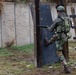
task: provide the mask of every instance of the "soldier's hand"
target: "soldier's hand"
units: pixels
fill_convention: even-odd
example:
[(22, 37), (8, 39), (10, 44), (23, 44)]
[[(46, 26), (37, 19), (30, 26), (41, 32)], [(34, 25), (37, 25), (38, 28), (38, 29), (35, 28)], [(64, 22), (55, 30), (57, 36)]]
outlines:
[(49, 28), (48, 24), (47, 26), (47, 30)]
[(47, 25), (47, 29), (48, 31), (50, 27)]

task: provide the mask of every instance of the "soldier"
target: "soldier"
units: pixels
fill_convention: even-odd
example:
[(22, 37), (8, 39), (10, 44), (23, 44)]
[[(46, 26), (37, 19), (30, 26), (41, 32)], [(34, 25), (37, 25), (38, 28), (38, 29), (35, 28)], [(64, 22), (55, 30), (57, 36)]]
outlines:
[(71, 36), (68, 35), (70, 30), (71, 22), (69, 18), (65, 13), (65, 8), (62, 6), (58, 6), (57, 9), (58, 17), (57, 18), (49, 28), (47, 25), (47, 29), (50, 31), (55, 31), (55, 36), (54, 34), (50, 40), (49, 40), (46, 38), (44, 39), (45, 43), (46, 47), (47, 46), (53, 43), (54, 41), (56, 44), (57, 51), (59, 58), (59, 59), (64, 67), (65, 74), (66, 73), (70, 73), (71, 72), (68, 66), (65, 58), (63, 54), (62, 55), (63, 45), (66, 44), (64, 43), (68, 41), (68, 40)]

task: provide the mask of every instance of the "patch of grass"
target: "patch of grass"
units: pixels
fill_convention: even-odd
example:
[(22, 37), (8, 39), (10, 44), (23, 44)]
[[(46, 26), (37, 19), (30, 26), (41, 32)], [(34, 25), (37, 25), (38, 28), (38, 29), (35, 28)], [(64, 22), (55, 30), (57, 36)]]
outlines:
[(13, 55), (13, 53), (7, 50), (9, 49), (5, 48), (0, 48), (0, 56), (8, 56)]
[(69, 46), (74, 47), (76, 47), (76, 41), (69, 41)]
[(33, 52), (34, 46), (33, 44), (27, 44), (29, 45), (17, 46), (12, 46), (11, 49), (16, 50), (23, 51), (30, 54), (31, 53)]
[(68, 63), (69, 65), (76, 64), (76, 60), (72, 59), (70, 59)]
[(60, 62), (56, 62), (58, 63), (54, 63), (49, 65), (44, 65), (43, 67), (44, 69), (51, 68), (52, 70), (52, 68), (56, 69), (61, 67), (62, 64)]
[(60, 68), (62, 64), (59, 62), (51, 65), (55, 68)]

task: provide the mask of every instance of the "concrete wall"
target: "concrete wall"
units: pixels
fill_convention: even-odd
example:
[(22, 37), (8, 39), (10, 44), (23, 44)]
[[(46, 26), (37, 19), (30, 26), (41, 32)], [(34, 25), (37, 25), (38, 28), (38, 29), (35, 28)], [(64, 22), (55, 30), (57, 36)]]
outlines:
[[(21, 46), (21, 45), (34, 43), (34, 32), (33, 31), (34, 27), (31, 14), (31, 11), (29, 7), (29, 4), (22, 3), (18, 3), (16, 4), (12, 2), (4, 2), (3, 5), (3, 11), (1, 16), (0, 17), (0, 47), (4, 47), (8, 44), (13, 42), (14, 40), (14, 45)], [(50, 4), (51, 11), (53, 19), (54, 21), (57, 16), (57, 13), (55, 8), (56, 4)], [(68, 5), (67, 8), (67, 13), (70, 15), (71, 14), (70, 5)], [(74, 29), (71, 29), (72, 35), (72, 37), (75, 36)], [(76, 7), (76, 4), (74, 4), (74, 7)], [(73, 38), (70, 39), (73, 40)]]
[(19, 3), (15, 5), (13, 2), (7, 2), (3, 3), (3, 11), (1, 16), (0, 17), (0, 47), (4, 47), (8, 44), (10, 43), (11, 44), (14, 40), (14, 45), (16, 45), (20, 46), (25, 44), (29, 44), (33, 43), (34, 39), (33, 32), (33, 23), (31, 13), (29, 6), (29, 4)]
[(1, 44), (2, 46), (6, 46), (6, 43), (9, 42), (13, 42), (11, 41), (15, 40), (15, 32), (14, 19), (14, 4), (12, 3), (4, 3), (3, 6), (2, 19), (2, 37), (1, 41), (2, 39)]

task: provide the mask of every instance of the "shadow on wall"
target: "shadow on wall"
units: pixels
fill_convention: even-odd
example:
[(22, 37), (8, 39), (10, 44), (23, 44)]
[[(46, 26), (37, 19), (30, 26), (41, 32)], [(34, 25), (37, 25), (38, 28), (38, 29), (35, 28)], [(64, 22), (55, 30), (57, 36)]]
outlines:
[(14, 46), (14, 40), (13, 40), (9, 42), (6, 42), (5, 44), (7, 48), (8, 48), (12, 46), (13, 44)]

